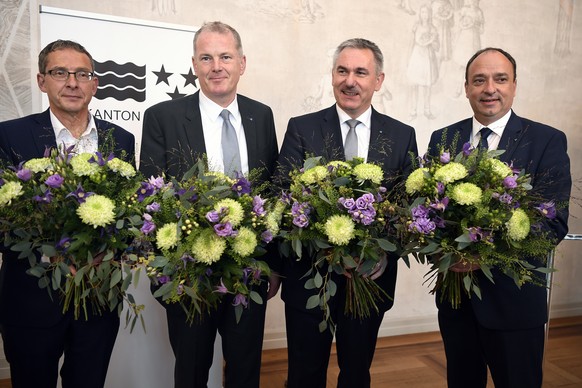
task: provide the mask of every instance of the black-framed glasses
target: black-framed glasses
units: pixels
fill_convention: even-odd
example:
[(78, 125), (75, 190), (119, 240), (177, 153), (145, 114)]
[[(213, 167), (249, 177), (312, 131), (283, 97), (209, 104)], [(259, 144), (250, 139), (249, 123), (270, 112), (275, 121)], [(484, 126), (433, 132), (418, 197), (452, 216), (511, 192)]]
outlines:
[(58, 68), (49, 70), (44, 74), (49, 74), (53, 79), (61, 81), (67, 80), (72, 73), (76, 80), (80, 82), (86, 82), (90, 81), (95, 77), (94, 73), (89, 71), (81, 70), (74, 72), (69, 71), (63, 68)]

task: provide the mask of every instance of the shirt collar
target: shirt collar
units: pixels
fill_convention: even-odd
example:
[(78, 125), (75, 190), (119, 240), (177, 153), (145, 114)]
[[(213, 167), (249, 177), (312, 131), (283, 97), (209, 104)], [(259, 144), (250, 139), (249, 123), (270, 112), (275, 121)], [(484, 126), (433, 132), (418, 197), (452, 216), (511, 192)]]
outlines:
[(482, 124), (473, 116), (472, 127), (472, 134), (474, 138), (478, 132), (483, 128), (486, 127), (492, 130), (496, 135), (501, 136), (512, 114), (511, 108), (505, 115), (496, 121), (487, 126)]
[[(49, 108), (50, 117), (55, 136), (55, 138), (59, 138), (59, 134), (64, 131), (68, 132), (68, 134), (72, 136), (71, 132), (63, 125), (53, 112)], [(84, 132), (81, 134), (81, 138), (90, 134), (94, 131), (97, 131), (95, 122), (94, 117), (90, 114), (88, 114), (88, 125)]]
[[(356, 118), (359, 121), (367, 128), (371, 128), (371, 117), (372, 109), (370, 105), (367, 110), (363, 112), (360, 116)], [(346, 123), (344, 122), (352, 118), (336, 104), (336, 107), (340, 123), (341, 124)]]
[(228, 109), (230, 113), (234, 117), (236, 122), (240, 121), (240, 116), (238, 108), (238, 99), (236, 98), (225, 108), (217, 104), (209, 98), (200, 90), (199, 104), (201, 112), (205, 113), (207, 117), (214, 121), (218, 120), (219, 116), (223, 109)]

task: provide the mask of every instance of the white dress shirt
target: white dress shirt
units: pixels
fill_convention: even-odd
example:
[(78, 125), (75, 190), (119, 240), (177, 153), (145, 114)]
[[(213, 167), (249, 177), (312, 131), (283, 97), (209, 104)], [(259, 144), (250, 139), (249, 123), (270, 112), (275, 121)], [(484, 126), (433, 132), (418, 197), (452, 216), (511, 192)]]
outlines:
[[(355, 128), (358, 141), (358, 157), (360, 157), (367, 161), (369, 146), (371, 135), (371, 115), (372, 111), (371, 106), (355, 120), (361, 121)], [(338, 114), (341, 128), (342, 138), (342, 144), (345, 144), (346, 139), (349, 129), (349, 127), (346, 121), (352, 118), (346, 113), (336, 104)]]
[(488, 150), (496, 150), (498, 147), (505, 128), (511, 115), (512, 111), (511, 108), (505, 115), (496, 121), (486, 126), (478, 122), (474, 116), (473, 120), (471, 138), (470, 142), (473, 147), (478, 147), (480, 140), (480, 135), (479, 131), (483, 128), (486, 127), (492, 130), (492, 132), (488, 138)]

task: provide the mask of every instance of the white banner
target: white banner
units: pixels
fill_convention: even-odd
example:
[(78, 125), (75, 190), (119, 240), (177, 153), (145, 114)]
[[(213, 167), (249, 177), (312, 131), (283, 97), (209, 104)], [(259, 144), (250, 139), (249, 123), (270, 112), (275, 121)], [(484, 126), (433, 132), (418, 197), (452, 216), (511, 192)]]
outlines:
[[(40, 6), (40, 45), (41, 49), (54, 40), (61, 39), (73, 40), (84, 46), (96, 61), (96, 72), (99, 79), (99, 90), (90, 105), (91, 112), (98, 118), (118, 124), (135, 135), (137, 152), (141, 141), (143, 111), (153, 104), (195, 92), (198, 86), (192, 67), (193, 37), (196, 29), (189, 27)], [(133, 333), (121, 328), (111, 360), (106, 384), (108, 388), (129, 387), (173, 387), (173, 376), (174, 358), (169, 344), (165, 312), (150, 294), (148, 280), (142, 275), (138, 289), (132, 291), (138, 304), (145, 304), (144, 316), (147, 334), (143, 332), (138, 322)], [(219, 339), (216, 340), (214, 362), (209, 381), (209, 387), (214, 388), (222, 386), (222, 356)], [(43, 93), (43, 109), (48, 109), (48, 100)]]

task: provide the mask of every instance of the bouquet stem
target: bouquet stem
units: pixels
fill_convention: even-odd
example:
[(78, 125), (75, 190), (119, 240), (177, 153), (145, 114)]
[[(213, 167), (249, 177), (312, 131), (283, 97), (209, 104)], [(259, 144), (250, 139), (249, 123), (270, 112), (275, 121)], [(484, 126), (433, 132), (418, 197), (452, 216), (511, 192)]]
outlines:
[(384, 297), (388, 297), (385, 291), (373, 280), (360, 274), (356, 271), (350, 271), (351, 276), (346, 278), (346, 291), (345, 314), (349, 314), (352, 317), (361, 319), (369, 317), (373, 309), (376, 313), (380, 312), (376, 301), (383, 301)]

